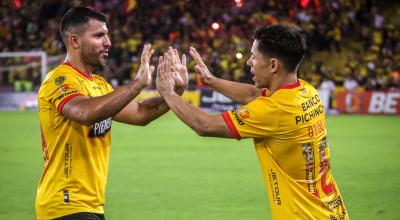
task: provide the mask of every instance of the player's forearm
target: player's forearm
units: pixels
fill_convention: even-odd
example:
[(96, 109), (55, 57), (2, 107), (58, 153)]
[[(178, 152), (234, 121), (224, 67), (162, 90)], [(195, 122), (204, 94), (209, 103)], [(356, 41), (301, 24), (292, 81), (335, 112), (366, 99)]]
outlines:
[(138, 104), (138, 113), (140, 116), (142, 120), (140, 125), (146, 125), (159, 117), (169, 111), (169, 107), (166, 103), (163, 98), (158, 96), (159, 97), (155, 97), (140, 101)]
[(182, 99), (177, 93), (171, 92), (171, 93), (163, 96), (170, 109), (171, 109), (178, 118), (191, 128), (197, 133), (202, 136), (214, 136), (209, 134), (209, 130), (212, 126), (212, 118), (210, 114), (203, 111), (191, 105)]
[[(128, 124), (135, 125), (144, 126), (156, 119), (170, 110), (168, 106), (165, 102), (163, 98), (158, 96), (136, 102), (138, 101), (133, 101), (125, 107), (117, 114), (113, 116), (113, 120)], [(180, 96), (184, 91), (183, 89), (177, 92)]]
[(209, 85), (212, 88), (227, 97), (238, 103), (242, 104), (246, 104), (250, 102), (262, 94), (262, 90), (257, 88), (253, 85), (226, 80), (218, 78), (215, 77)]
[(112, 92), (106, 95), (87, 99), (81, 99), (74, 103), (73, 104), (74, 100), (72, 99), (64, 106), (63, 110), (63, 114), (73, 120), (86, 125), (90, 125), (95, 123), (106, 119), (115, 115), (136, 97), (141, 91), (145, 86), (137, 81), (133, 81), (128, 84), (120, 87), (116, 89)]
[[(158, 96), (157, 97), (153, 97), (148, 99), (142, 100), (138, 102), (138, 109), (136, 114), (137, 114), (139, 118), (139, 123), (138, 120), (133, 120), (127, 123), (144, 126), (156, 119), (170, 110), (169, 106), (167, 104), (162, 97)], [(179, 88), (175, 90), (178, 95), (182, 95), (184, 91), (184, 88)]]

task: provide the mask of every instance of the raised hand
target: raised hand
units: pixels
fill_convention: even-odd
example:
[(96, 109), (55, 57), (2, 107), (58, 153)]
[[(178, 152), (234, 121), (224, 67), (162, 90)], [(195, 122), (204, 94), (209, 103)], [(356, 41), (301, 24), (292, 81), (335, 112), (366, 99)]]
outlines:
[(179, 58), (179, 54), (177, 50), (171, 47), (169, 47), (168, 53), (171, 59), (171, 67), (174, 74), (175, 80), (175, 91), (182, 94), (185, 89), (187, 88), (188, 84), (188, 73), (186, 65), (186, 56), (184, 53), (182, 56), (182, 60)]
[(150, 65), (150, 61), (151, 57), (154, 52), (154, 49), (151, 48), (151, 44), (147, 44), (145, 45), (144, 46), (143, 51), (141, 55), (141, 61), (139, 69), (135, 79), (136, 80), (144, 86), (148, 86), (151, 84), (151, 80), (152, 80), (151, 76), (155, 68), (155, 67)]
[(159, 57), (159, 63), (157, 69), (157, 76), (156, 83), (157, 89), (161, 96), (163, 96), (174, 91), (175, 83), (176, 80), (174, 75), (175, 73), (171, 71), (171, 58), (169, 53), (168, 52), (164, 54), (164, 57), (162, 56)]
[(209, 85), (215, 77), (212, 75), (203, 61), (203, 60), (199, 54), (194, 47), (190, 47), (190, 54), (193, 58), (196, 64), (195, 66), (195, 70), (198, 74), (199, 73), (201, 79), (204, 84)]

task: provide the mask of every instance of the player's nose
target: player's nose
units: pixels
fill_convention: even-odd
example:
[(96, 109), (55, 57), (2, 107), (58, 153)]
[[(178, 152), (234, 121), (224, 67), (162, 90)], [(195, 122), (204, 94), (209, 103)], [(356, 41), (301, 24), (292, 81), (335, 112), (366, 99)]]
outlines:
[(251, 59), (248, 59), (246, 63), (247, 63), (247, 65), (251, 67), (252, 66)]
[(110, 48), (112, 44), (111, 45), (111, 41), (108, 35), (105, 36), (104, 45), (105, 47)]

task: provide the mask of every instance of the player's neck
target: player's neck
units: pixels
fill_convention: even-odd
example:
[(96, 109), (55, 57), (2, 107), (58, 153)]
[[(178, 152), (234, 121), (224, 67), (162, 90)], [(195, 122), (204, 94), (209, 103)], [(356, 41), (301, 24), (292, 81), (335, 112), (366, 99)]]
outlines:
[(277, 79), (272, 82), (271, 85), (270, 90), (270, 94), (272, 94), (281, 88), (286, 86), (291, 85), (297, 82), (297, 74), (293, 73), (286, 73), (284, 74), (280, 74), (277, 78)]
[(81, 72), (88, 75), (88, 76), (92, 76), (91, 75), (94, 69), (92, 66), (85, 65), (82, 61), (82, 60), (73, 56), (71, 56), (67, 54), (67, 56), (64, 62), (69, 64)]

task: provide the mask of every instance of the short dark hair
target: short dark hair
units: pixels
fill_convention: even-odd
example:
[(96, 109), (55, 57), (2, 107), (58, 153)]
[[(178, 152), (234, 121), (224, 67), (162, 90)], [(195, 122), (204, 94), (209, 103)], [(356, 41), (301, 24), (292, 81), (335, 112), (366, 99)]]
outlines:
[(64, 42), (66, 43), (66, 38), (69, 31), (73, 28), (86, 25), (89, 21), (91, 19), (93, 19), (106, 23), (106, 18), (104, 14), (100, 12), (93, 9), (87, 7), (83, 7), (79, 6), (80, 7), (76, 7), (72, 8), (65, 13), (61, 20), (60, 27), (60, 32)]
[(305, 54), (306, 50), (306, 44), (304, 39), (299, 32), (286, 26), (278, 25), (273, 26), (262, 26), (256, 29), (254, 36), (259, 42), (258, 48), (259, 52), (268, 57), (274, 57), (282, 61), (286, 70), (289, 71), (296, 71), (298, 66), (301, 62)]

